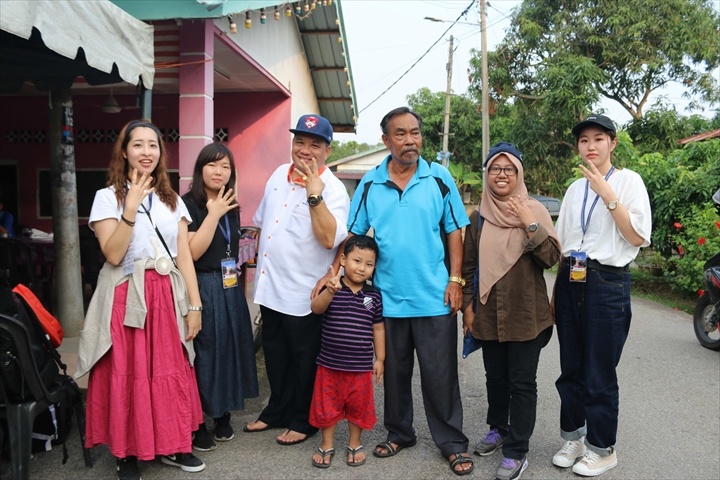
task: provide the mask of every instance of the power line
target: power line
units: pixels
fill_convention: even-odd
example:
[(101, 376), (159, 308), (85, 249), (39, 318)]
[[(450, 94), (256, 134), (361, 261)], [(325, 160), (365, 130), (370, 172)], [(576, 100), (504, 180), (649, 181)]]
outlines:
[(470, 4), (443, 33), (428, 49), (420, 58), (416, 61), (395, 81), (384, 91), (368, 104), (359, 111), (358, 115), (364, 111), (386, 94), (387, 92), (401, 80), (436, 46), (461, 18), (467, 14), (471, 7), (475, 4), (475, 0), (472, 0)]

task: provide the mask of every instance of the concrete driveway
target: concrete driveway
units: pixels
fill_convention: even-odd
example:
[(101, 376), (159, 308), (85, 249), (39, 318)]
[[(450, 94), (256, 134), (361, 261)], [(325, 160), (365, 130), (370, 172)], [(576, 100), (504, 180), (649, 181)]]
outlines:
[[(630, 334), (619, 368), (620, 386), (620, 422), (617, 447), (619, 466), (600, 477), (606, 479), (719, 479), (720, 472), (720, 354), (701, 347), (695, 339), (690, 315), (637, 298), (633, 303), (634, 316)], [(246, 410), (232, 413), (236, 439), (218, 446), (217, 451), (197, 454), (208, 464), (205, 471), (193, 475), (156, 462), (140, 462), (143, 479), (308, 479), (456, 479), (432, 441), (426, 424), (417, 370), (414, 382), (416, 427), (419, 444), (389, 459), (379, 459), (370, 455), (365, 466), (354, 468), (345, 465), (344, 448), (347, 442), (347, 425), (339, 425), (335, 448), (338, 452), (330, 469), (322, 470), (312, 467), (309, 457), (320, 442), (319, 434), (302, 444), (285, 448), (275, 443), (276, 430), (252, 434), (242, 433), (241, 425), (256, 418), (269, 395), (266, 378), (261, 378), (261, 397), (247, 402)], [(551, 458), (562, 443), (559, 434), (559, 400), (554, 384), (559, 372), (558, 341), (554, 337), (542, 353), (538, 374), (539, 400), (535, 432), (531, 440), (529, 466), (522, 479), (578, 479), (569, 469), (561, 470), (551, 465)], [(78, 480), (115, 477), (115, 461), (104, 446), (92, 450), (94, 468), (84, 467), (76, 429), (68, 441), (69, 462), (62, 466), (62, 449), (58, 446), (51, 452), (36, 455), (31, 464), (31, 478)], [(481, 354), (477, 352), (460, 362), (460, 377), (465, 417), (464, 428), (473, 447), (485, 432), (486, 398)], [(500, 451), (490, 457), (475, 457), (476, 469), (468, 478), (492, 479), (501, 459)], [(386, 437), (382, 427), (383, 391), (378, 387), (376, 394), (379, 423), (374, 430), (364, 434), (363, 441), (368, 450)], [(261, 352), (258, 356), (259, 370), (264, 371)]]

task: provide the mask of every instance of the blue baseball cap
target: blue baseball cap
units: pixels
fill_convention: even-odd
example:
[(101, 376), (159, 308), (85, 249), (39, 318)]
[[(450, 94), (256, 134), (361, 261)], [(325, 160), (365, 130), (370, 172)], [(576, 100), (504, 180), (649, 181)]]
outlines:
[(487, 158), (483, 164), (484, 169), (491, 160), (498, 155), (502, 153), (506, 153), (511, 155), (515, 157), (524, 165), (522, 154), (517, 148), (514, 144), (507, 142), (500, 142), (491, 146), (489, 150)]
[(325, 118), (316, 114), (307, 114), (300, 117), (295, 129), (288, 130), (294, 134), (302, 133), (316, 136), (321, 138), (329, 144), (332, 144), (333, 134), (333, 129), (329, 121)]

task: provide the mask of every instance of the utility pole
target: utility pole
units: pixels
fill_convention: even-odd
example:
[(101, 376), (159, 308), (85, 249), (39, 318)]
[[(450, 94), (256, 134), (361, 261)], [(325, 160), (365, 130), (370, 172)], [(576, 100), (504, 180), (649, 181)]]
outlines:
[(442, 165), (447, 167), (449, 163), (449, 130), (450, 116), (451, 94), (452, 67), (453, 59), (453, 47), (454, 39), (451, 34), (449, 44), (449, 56), (447, 66), (447, 83), (446, 96), (444, 120), (443, 145), (442, 158)]
[(480, 0), (481, 20), (481, 80), (482, 98), (481, 102), (482, 120), (482, 150), (483, 154), (482, 161), (484, 162), (487, 157), (489, 150), (489, 103), (488, 80), (487, 45), (487, 41), (486, 28), (487, 24), (486, 13), (486, 0)]

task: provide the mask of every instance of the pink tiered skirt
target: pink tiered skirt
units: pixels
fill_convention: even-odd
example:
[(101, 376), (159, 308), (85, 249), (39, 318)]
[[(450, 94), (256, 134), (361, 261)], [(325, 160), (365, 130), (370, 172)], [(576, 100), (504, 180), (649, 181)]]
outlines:
[(188, 361), (177, 326), (170, 278), (148, 269), (145, 274), (145, 297), (148, 311), (144, 330), (123, 326), (128, 285), (127, 281), (115, 288), (111, 325), (112, 347), (91, 370), (88, 385), (86, 415), (86, 447), (92, 447), (106, 443), (115, 457), (135, 456), (141, 460), (152, 460), (157, 455), (191, 452), (191, 434), (204, 419), (195, 374)]

